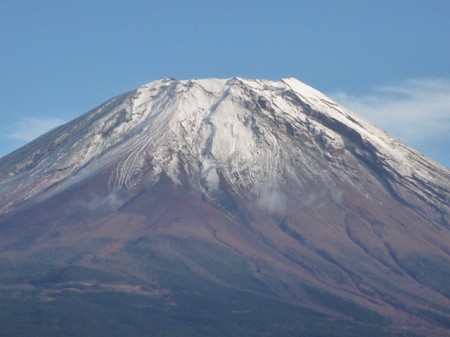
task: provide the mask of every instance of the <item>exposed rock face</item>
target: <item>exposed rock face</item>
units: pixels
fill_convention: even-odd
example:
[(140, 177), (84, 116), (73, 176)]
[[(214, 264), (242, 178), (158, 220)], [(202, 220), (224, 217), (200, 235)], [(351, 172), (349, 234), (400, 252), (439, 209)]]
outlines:
[[(229, 308), (216, 291), (247, 294), (233, 302), (232, 317), (223, 317), (223, 322), (235, 322), (233, 316), (251, 312), (274, 324), (276, 315), (269, 310), (263, 313), (256, 301), (269, 299), (300, 311), (271, 333), (264, 327), (205, 328), (205, 322), (194, 323), (193, 335), (206, 331), (212, 336), (266, 332), (268, 336), (291, 336), (290, 327), (325, 336), (356, 335), (407, 335), (446, 336), (450, 321), (450, 171), (394, 139), (362, 118), (340, 106), (319, 92), (294, 79), (270, 81), (235, 78), (182, 81), (162, 79), (113, 99), (75, 120), (48, 133), (0, 160), (0, 254), (3, 264), (23, 277), (11, 277), (12, 271), (5, 272), (0, 278), (4, 288), (22, 286), (20, 293), (29, 291), (42, 300), (67, 301), (66, 291), (84, 294), (129, 293), (161, 310), (158, 323), (164, 321), (180, 308), (184, 308), (174, 325), (186, 326), (186, 312), (200, 310), (193, 300), (202, 293), (218, 308)], [(313, 311), (317, 325), (308, 326), (298, 317), (306, 317), (305, 308)], [(331, 319), (343, 324), (342, 331), (327, 327)], [(144, 322), (136, 322), (143, 334), (151, 332)], [(38, 265), (41, 271), (22, 271), (31, 263)], [(184, 293), (193, 296), (185, 307)], [(246, 302), (246, 295), (255, 297)]]

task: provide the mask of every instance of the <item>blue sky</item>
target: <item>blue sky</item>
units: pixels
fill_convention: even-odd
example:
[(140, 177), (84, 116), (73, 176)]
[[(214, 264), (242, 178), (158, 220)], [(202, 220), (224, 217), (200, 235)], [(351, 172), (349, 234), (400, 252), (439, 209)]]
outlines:
[(165, 77), (179, 78), (234, 77), (278, 79), (285, 77), (295, 77), (325, 93), (446, 166), (450, 166), (450, 0), (378, 0), (356, 1), (345, 0), (285, 1), (246, 0), (132, 1), (0, 0), (0, 156), (5, 155), (50, 128), (70, 120), (118, 94), (131, 90), (155, 79)]

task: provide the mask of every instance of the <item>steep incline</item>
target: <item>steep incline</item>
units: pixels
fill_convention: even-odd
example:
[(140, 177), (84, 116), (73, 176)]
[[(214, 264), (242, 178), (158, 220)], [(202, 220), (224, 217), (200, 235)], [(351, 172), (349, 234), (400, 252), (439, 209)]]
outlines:
[[(447, 336), (450, 323), (450, 171), (396, 140), (367, 121), (294, 78), (277, 81), (234, 79), (176, 80), (162, 79), (112, 99), (68, 124), (55, 129), (0, 160), (0, 297), (0, 312), (13, 313), (24, 307), (38, 308), (55, 319), (38, 325), (30, 316), (1, 320), (0, 326), (9, 326), (13, 336), (25, 325), (42, 335), (50, 335), (55, 325), (60, 328), (69, 320), (77, 335), (79, 320), (67, 319), (94, 308), (92, 322), (113, 320), (112, 328), (99, 334), (93, 326), (86, 335), (155, 335), (154, 325), (173, 329), (164, 336), (235, 336), (292, 336), (294, 331), (304, 335), (345, 336)], [(56, 312), (44, 303), (55, 303), (59, 308)]]
[[(6, 212), (10, 207), (19, 204), (60, 181), (66, 181), (56, 189), (65, 188), (98, 170), (113, 164), (117, 166), (111, 177), (111, 186), (130, 186), (138, 182), (141, 174), (151, 164), (155, 178), (163, 170), (174, 182), (180, 182), (183, 170), (188, 176), (189, 181), (196, 183), (209, 195), (219, 188), (219, 175), (240, 194), (247, 197), (256, 195), (264, 189), (270, 188), (280, 180), (301, 185), (308, 180), (332, 181), (334, 170), (340, 175), (348, 175), (349, 156), (355, 157), (369, 166), (399, 200), (403, 200), (403, 188), (412, 191), (419, 199), (445, 212), (449, 202), (450, 178), (446, 169), (392, 138), (363, 119), (341, 107), (317, 91), (294, 79), (286, 79), (279, 82), (235, 78), (227, 80), (214, 79), (185, 81), (159, 80), (144, 86), (135, 91), (115, 98), (83, 116), (46, 134), (23, 148), (0, 160), (0, 212)], [(325, 173), (318, 163), (318, 156), (328, 160)], [(13, 185), (16, 193), (10, 193)]]

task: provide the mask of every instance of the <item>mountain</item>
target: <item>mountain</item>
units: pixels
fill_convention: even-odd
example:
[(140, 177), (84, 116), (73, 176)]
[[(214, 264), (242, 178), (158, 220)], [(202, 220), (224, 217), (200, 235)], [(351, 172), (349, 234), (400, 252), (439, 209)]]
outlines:
[(274, 81), (235, 78), (188, 80), (161, 79), (110, 100), (78, 118), (51, 131), (0, 160), (0, 298), (0, 334), (26, 337), (32, 335), (127, 336), (449, 336), (450, 318), (450, 171), (400, 142), (317, 91), (293, 78)]

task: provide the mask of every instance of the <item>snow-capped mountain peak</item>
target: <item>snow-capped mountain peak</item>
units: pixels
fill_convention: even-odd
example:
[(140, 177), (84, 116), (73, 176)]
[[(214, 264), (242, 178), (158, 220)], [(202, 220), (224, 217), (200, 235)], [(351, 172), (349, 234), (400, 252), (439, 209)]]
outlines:
[[(67, 124), (53, 130), (0, 160), (0, 244), (1, 270), (0, 289), (14, 312), (30, 303), (54, 316), (56, 307), (41, 304), (53, 301), (61, 310), (64, 323), (72, 306), (78, 312), (83, 299), (89, 308), (107, 306), (110, 313), (137, 310), (150, 334), (155, 324), (166, 327), (168, 322), (184, 322), (190, 330), (194, 318), (202, 327), (200, 335), (228, 316), (230, 326), (243, 319), (256, 322), (267, 321), (276, 336), (283, 325), (287, 337), (307, 322), (304, 335), (310, 335), (309, 326), (319, 327), (314, 334), (327, 335), (341, 325), (349, 336), (404, 336), (409, 335), (448, 336), (450, 241), (450, 171), (389, 136), (369, 122), (294, 78), (274, 81), (234, 78), (186, 80), (161, 79), (112, 99)], [(12, 323), (22, 330), (29, 314)], [(55, 319), (38, 323), (54, 330)], [(215, 318), (200, 318), (215, 307)], [(128, 332), (130, 326), (130, 315), (123, 320)], [(34, 328), (37, 321), (34, 314), (30, 321)]]
[[(162, 79), (147, 84), (132, 92), (116, 97), (77, 119), (46, 134), (0, 161), (0, 195), (0, 211), (5, 213), (11, 205), (22, 202), (60, 181), (57, 189), (66, 188), (96, 171), (111, 167), (110, 188), (129, 187), (137, 183), (143, 175), (158, 176), (162, 171), (179, 184), (183, 174), (187, 174), (189, 180), (209, 195), (218, 190), (222, 179), (241, 195), (247, 197), (258, 195), (264, 189), (270, 189), (279, 184), (292, 184), (303, 185), (318, 179), (332, 188), (337, 169), (341, 179), (350, 181), (362, 169), (360, 164), (349, 166), (349, 158), (362, 157), (367, 165), (379, 165), (379, 171), (395, 181), (401, 180), (411, 185), (422, 198), (433, 196), (432, 185), (449, 182), (441, 180), (449, 175), (444, 168), (397, 141), (362, 118), (340, 106), (318, 91), (293, 78), (274, 81), (234, 78), (230, 79), (204, 79), (184, 80)], [(9, 188), (13, 183), (17, 193), (5, 195), (1, 191)]]

